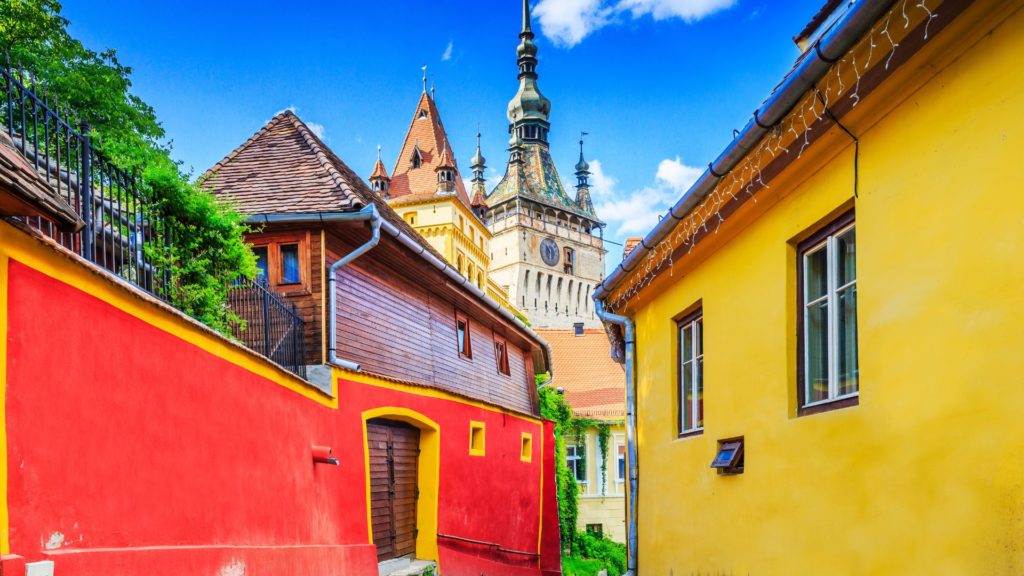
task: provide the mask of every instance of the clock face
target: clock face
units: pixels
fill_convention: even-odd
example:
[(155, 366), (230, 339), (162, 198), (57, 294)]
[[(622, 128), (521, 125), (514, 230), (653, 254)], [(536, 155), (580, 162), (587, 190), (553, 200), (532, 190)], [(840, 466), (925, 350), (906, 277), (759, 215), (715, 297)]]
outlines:
[(542, 259), (548, 266), (554, 266), (558, 263), (560, 255), (559, 250), (554, 240), (550, 238), (546, 238), (541, 242), (540, 249)]

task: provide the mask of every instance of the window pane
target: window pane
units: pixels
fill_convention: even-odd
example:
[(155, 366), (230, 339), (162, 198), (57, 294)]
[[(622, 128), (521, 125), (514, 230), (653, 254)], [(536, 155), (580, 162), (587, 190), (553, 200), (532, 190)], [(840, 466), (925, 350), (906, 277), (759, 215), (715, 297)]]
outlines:
[(839, 395), (852, 394), (858, 390), (857, 326), (856, 311), (856, 286), (855, 284), (837, 294), (838, 340), (838, 391)]
[(807, 358), (805, 379), (806, 383), (805, 394), (805, 402), (808, 403), (828, 399), (828, 304), (824, 301), (806, 308), (806, 320), (807, 324), (806, 333), (807, 340), (805, 345)]
[(258, 268), (258, 276), (265, 280), (269, 277), (269, 273), (268, 254), (268, 250), (266, 246), (254, 248), (253, 250), (256, 257), (256, 264)]
[(692, 412), (693, 398), (693, 362), (687, 362), (681, 367), (682, 373), (682, 384), (680, 408), (681, 412), (681, 421), (682, 431), (692, 430), (693, 426), (693, 416)]
[(701, 355), (703, 352), (703, 321), (700, 317), (696, 322), (696, 355)]
[(835, 256), (837, 261), (837, 286), (843, 286), (855, 280), (856, 279), (855, 238), (855, 229), (851, 229), (836, 238), (836, 252)]
[(692, 359), (693, 341), (693, 336), (692, 325), (686, 325), (681, 330), (680, 336), (681, 348), (681, 357), (683, 362), (686, 362)]
[(457, 321), (457, 329), (458, 349), (460, 354), (466, 354), (466, 349), (465, 345), (466, 341), (465, 334), (466, 336), (466, 327), (464, 321)]
[(618, 479), (625, 479), (626, 473), (625, 446), (621, 445), (618, 445), (617, 450)]
[(696, 423), (695, 428), (703, 428), (703, 358), (699, 358), (696, 363), (697, 368), (696, 373), (696, 395), (697, 399), (696, 416)]
[(300, 282), (299, 266), (298, 245), (283, 245), (280, 247), (281, 261), (281, 284), (292, 284)]
[(806, 255), (804, 261), (805, 287), (805, 302), (811, 302), (825, 295), (827, 290), (827, 251), (824, 245), (814, 252)]

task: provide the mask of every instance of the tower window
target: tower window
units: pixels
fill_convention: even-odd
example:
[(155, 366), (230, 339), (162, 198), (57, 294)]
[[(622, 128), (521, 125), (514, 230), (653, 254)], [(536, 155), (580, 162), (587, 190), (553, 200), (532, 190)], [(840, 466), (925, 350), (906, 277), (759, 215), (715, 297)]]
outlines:
[(574, 250), (570, 247), (564, 247), (564, 273), (569, 274), (574, 274), (575, 254)]
[(427, 116), (427, 112), (425, 109), (421, 109), (418, 114), (418, 118), (426, 118)]

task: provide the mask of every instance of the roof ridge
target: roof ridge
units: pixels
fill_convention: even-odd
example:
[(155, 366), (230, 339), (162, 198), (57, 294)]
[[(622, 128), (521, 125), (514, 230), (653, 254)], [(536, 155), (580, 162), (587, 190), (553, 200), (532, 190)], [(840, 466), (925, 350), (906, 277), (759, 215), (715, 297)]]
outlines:
[(249, 138), (204, 172), (198, 179), (199, 182), (205, 181), (211, 177), (221, 168), (233, 159), (256, 140), (289, 115), (295, 116), (291, 109), (285, 109), (278, 113), (269, 120)]
[(335, 162), (339, 163), (351, 173), (360, 183), (362, 179), (357, 176), (319, 139), (297, 115), (291, 113), (293, 124), (302, 136), (306, 144), (314, 154), (335, 185), (343, 194), (355, 196), (360, 206), (365, 206), (368, 201), (363, 195), (363, 191), (356, 191), (343, 175), (338, 170)]

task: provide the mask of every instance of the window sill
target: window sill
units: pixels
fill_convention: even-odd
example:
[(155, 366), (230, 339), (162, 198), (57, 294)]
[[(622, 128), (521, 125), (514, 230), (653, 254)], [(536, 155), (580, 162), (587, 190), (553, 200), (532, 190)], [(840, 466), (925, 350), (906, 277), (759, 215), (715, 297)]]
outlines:
[(684, 432), (678, 434), (677, 440), (680, 440), (700, 436), (704, 433), (704, 428), (699, 428), (701, 429), (697, 429)]
[(859, 405), (859, 392), (857, 395), (849, 396), (837, 399), (799, 407), (797, 416), (806, 416)]

